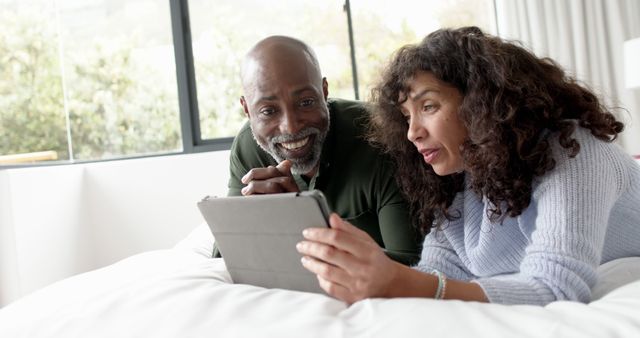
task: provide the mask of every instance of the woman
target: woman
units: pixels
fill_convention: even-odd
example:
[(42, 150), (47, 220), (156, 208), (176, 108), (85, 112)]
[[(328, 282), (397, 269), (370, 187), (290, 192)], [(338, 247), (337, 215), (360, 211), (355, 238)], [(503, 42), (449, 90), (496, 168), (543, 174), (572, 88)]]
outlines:
[(390, 260), (367, 235), (333, 214), (330, 219), (331, 229), (308, 228), (298, 246), (304, 266), (317, 275), (321, 287), (329, 294), (350, 303), (369, 297), (426, 297), (480, 301), (510, 304), (545, 304), (557, 300), (590, 301), (590, 290), (596, 282), (596, 267), (617, 257), (640, 256), (640, 167), (612, 141), (624, 128), (590, 91), (565, 74), (552, 60), (539, 58), (519, 46), (485, 34), (476, 27), (439, 30), (426, 37), (420, 44), (405, 46), (397, 52), (373, 93), (376, 108), (372, 113), (372, 138), (396, 159), (398, 180), (411, 205), (416, 222), (425, 230), (434, 229), (425, 238), (421, 260), (414, 268), (404, 267)]

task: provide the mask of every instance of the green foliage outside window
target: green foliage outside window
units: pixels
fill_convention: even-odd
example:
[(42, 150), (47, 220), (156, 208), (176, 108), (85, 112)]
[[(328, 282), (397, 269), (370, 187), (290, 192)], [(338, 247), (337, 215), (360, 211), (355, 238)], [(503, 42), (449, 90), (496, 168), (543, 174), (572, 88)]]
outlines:
[(63, 104), (63, 96), (59, 63), (56, 52), (55, 37), (50, 33), (55, 31), (41, 24), (35, 24), (36, 20), (13, 16), (6, 13), (0, 13), (0, 22), (3, 22), (3, 27), (0, 31), (0, 133), (2, 140), (0, 144), (0, 154), (7, 154), (51, 150), (57, 151), (61, 158), (68, 157), (66, 126)]
[[(83, 49), (83, 53), (71, 55), (65, 59), (65, 77), (67, 106), (74, 159), (97, 159), (181, 150), (181, 142), (175, 82), (158, 82), (154, 72), (134, 57), (133, 41), (99, 41)], [(4, 140), (0, 144), (0, 155), (51, 150), (57, 151), (59, 159), (69, 159), (62, 73), (58, 50), (56, 30), (44, 17), (33, 16), (27, 17), (2, 12), (3, 28), (0, 32), (0, 134)]]

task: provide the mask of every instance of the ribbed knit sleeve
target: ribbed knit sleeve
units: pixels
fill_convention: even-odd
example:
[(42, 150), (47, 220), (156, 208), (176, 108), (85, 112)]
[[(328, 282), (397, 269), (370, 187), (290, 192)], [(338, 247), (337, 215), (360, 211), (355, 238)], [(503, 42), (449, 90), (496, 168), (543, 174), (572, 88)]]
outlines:
[(423, 249), (420, 262), (413, 268), (426, 273), (431, 273), (435, 270), (442, 272), (449, 278), (467, 281), (474, 277), (467, 269), (465, 265), (442, 232), (434, 231), (427, 235), (423, 245)]
[(543, 305), (556, 300), (590, 301), (591, 295), (590, 289), (597, 282), (596, 269), (600, 263), (610, 213), (625, 181), (610, 145), (596, 139), (585, 131), (578, 128), (576, 136), (581, 145), (581, 150), (575, 158), (569, 158), (567, 152), (556, 146), (554, 152), (556, 167), (541, 179), (540, 183), (534, 191), (532, 204), (537, 210), (535, 219), (521, 219), (520, 222), (534, 222), (534, 228), (517, 273), (475, 279), (482, 288), (491, 302), (509, 304), (538, 304)]

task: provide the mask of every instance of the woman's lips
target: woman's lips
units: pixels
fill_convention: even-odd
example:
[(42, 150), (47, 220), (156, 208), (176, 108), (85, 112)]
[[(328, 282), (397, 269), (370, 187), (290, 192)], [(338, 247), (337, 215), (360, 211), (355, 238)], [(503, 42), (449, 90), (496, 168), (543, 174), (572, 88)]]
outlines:
[(429, 149), (423, 149), (419, 151), (422, 155), (425, 162), (429, 164), (432, 164), (436, 159), (439, 153), (440, 149), (438, 148), (431, 148)]

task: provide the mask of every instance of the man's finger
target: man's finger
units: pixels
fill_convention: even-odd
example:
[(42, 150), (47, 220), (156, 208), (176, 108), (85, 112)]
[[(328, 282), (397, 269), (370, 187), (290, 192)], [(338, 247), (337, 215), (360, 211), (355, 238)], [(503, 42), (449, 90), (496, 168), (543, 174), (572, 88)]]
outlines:
[(292, 176), (291, 172), (292, 162), (289, 160), (283, 160), (283, 161), (279, 163), (276, 167), (277, 170), (282, 174), (286, 176)]
[(250, 181), (246, 187), (242, 188), (241, 192), (243, 195), (262, 194), (282, 193), (289, 192), (299, 192), (298, 186), (292, 177), (286, 177), (282, 176), (280, 177), (273, 178), (266, 180), (256, 180)]
[(285, 176), (274, 166), (270, 166), (265, 168), (253, 168), (246, 174), (240, 179), (243, 184), (249, 184), (249, 182), (256, 180), (264, 180), (272, 178), (277, 177)]

